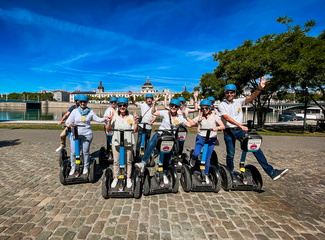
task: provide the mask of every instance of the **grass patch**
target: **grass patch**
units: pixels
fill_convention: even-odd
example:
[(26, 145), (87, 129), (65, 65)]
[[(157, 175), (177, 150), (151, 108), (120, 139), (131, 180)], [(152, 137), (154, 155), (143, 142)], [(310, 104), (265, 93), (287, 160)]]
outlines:
[[(302, 126), (267, 126), (263, 129), (259, 129), (258, 134), (262, 135), (285, 136), (306, 136), (321, 137), (325, 137), (325, 131), (320, 132), (319, 130), (314, 133), (310, 133), (309, 131), (302, 132)], [(35, 129), (58, 130), (62, 130), (64, 126), (60, 126), (55, 123), (51, 124), (41, 123), (8, 123), (0, 122), (0, 129)], [(92, 131), (103, 131), (103, 124), (92, 124)], [(188, 132), (194, 134), (198, 133), (196, 127), (192, 128), (188, 128)], [(153, 125), (153, 132), (159, 128), (159, 125)]]

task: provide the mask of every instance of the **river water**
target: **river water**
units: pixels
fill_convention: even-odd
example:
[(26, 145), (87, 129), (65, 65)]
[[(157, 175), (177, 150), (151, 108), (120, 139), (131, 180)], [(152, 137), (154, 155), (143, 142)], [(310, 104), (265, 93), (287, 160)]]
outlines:
[[(59, 121), (66, 112), (68, 108), (57, 107), (59, 108), (53, 108), (31, 109), (22, 109), (4, 108), (0, 108), (0, 121), (25, 120), (32, 120), (37, 121), (48, 120)], [(266, 123), (273, 123), (278, 122), (279, 118), (279, 112), (267, 112), (266, 119)], [(243, 110), (244, 116), (244, 123), (248, 120), (253, 120), (253, 111), (246, 111), (245, 107)], [(95, 113), (100, 117), (102, 117), (106, 109), (104, 108), (92, 108)], [(134, 108), (130, 108), (130, 113), (133, 114), (135, 110), (139, 116), (139, 110)], [(197, 113), (193, 113), (188, 117), (192, 118), (198, 115)]]

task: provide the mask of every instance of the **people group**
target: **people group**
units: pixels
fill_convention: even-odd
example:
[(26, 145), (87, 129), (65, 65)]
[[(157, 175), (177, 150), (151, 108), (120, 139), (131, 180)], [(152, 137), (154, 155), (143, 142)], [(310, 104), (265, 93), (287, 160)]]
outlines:
[[(247, 126), (243, 125), (243, 115), (242, 106), (249, 103), (254, 100), (268, 83), (264, 76), (260, 81), (259, 87), (250, 96), (243, 98), (235, 98), (237, 89), (236, 85), (232, 84), (227, 84), (224, 88), (225, 99), (216, 107), (214, 97), (209, 97), (198, 102), (198, 92), (194, 92), (194, 109), (187, 108), (185, 98), (181, 97), (177, 99), (171, 99), (167, 105), (167, 94), (164, 95), (164, 104), (165, 110), (157, 110), (157, 103), (160, 99), (148, 93), (145, 97), (146, 99), (144, 103), (140, 103), (135, 100), (130, 90), (128, 99), (124, 97), (110, 99), (112, 106), (106, 110), (103, 118), (98, 117), (87, 105), (89, 100), (87, 96), (83, 95), (75, 96), (76, 104), (70, 108), (62, 118), (59, 123), (60, 125), (67, 117), (66, 124), (67, 127), (72, 127), (73, 123), (84, 127), (78, 127), (80, 140), (84, 156), (84, 167), (83, 174), (87, 174), (87, 167), (89, 163), (89, 150), (92, 139), (92, 134), (90, 122), (94, 120), (98, 122), (105, 123), (106, 132), (109, 133), (111, 129), (125, 129), (134, 130), (124, 133), (124, 139), (126, 166), (127, 187), (132, 187), (131, 175), (133, 160), (133, 149), (135, 145), (135, 158), (141, 160), (133, 165), (143, 172), (144, 168), (156, 147), (157, 141), (163, 130), (170, 129), (176, 129), (177, 125), (182, 125), (186, 127), (197, 127), (197, 134), (193, 153), (190, 160), (190, 165), (194, 166), (199, 157), (202, 148), (206, 139), (206, 129), (211, 129), (211, 132), (208, 143), (207, 160), (205, 164), (205, 171), (208, 171), (210, 164), (210, 160), (214, 147), (219, 144), (217, 131), (223, 131), (225, 145), (227, 154), (226, 159), (226, 164), (231, 174), (232, 180), (236, 181), (234, 170), (235, 144), (236, 140), (240, 140), (246, 135), (248, 130)], [(112, 187), (116, 186), (119, 175), (120, 147), (121, 140), (118, 131), (114, 131), (110, 140), (112, 145), (114, 159), (113, 170), (113, 178)], [(274, 168), (270, 165), (261, 149), (253, 153), (259, 163), (265, 172), (275, 181), (288, 173), (288, 169), (279, 170)], [(74, 164), (75, 154), (73, 136), (73, 131), (70, 138), (71, 150), (71, 168), (70, 175), (74, 174), (75, 162)], [(128, 110), (129, 100), (140, 110), (140, 116), (130, 114)], [(153, 123), (160, 117), (162, 121), (157, 132), (151, 136)], [(142, 135), (145, 135), (146, 148), (144, 154), (140, 157), (140, 147)], [(66, 129), (61, 133), (61, 144), (57, 151), (65, 147), (65, 143)], [(194, 113), (197, 112), (196, 116), (192, 119), (189, 117), (189, 113)], [(137, 142), (135, 141), (133, 133), (138, 132)], [(164, 181), (169, 181), (165, 177)], [(210, 180), (206, 178), (206, 183)]]

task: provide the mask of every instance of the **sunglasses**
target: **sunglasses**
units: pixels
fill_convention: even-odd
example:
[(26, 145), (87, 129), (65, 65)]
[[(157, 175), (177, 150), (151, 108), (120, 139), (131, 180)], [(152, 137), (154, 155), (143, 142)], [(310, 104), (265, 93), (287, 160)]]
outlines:
[(233, 91), (229, 91), (224, 94), (235, 94), (235, 92)]
[(112, 104), (116, 104), (116, 101), (111, 101), (113, 102), (109, 102)]
[(79, 103), (87, 103), (87, 101), (79, 101)]
[(125, 104), (119, 104), (118, 107), (127, 107), (129, 105)]
[(207, 107), (201, 107), (201, 110), (209, 110), (211, 108)]
[(173, 104), (168, 105), (172, 108), (180, 108), (178, 107), (180, 106)]

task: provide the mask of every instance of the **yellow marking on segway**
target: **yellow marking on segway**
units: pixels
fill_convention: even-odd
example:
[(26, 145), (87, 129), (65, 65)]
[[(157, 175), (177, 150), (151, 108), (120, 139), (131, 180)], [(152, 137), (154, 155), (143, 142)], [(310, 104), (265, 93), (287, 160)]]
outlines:
[(80, 164), (82, 162), (80, 160), (76, 160), (75, 162), (76, 164)]
[(142, 152), (141, 155), (144, 155), (144, 152)]
[(205, 166), (200, 166), (200, 170), (205, 170)]
[(163, 167), (159, 167), (158, 170), (159, 171), (163, 171)]
[(245, 172), (246, 169), (244, 168), (240, 168), (241, 173), (242, 172)]
[(126, 177), (123, 175), (119, 175), (120, 180), (121, 179), (124, 179)]

